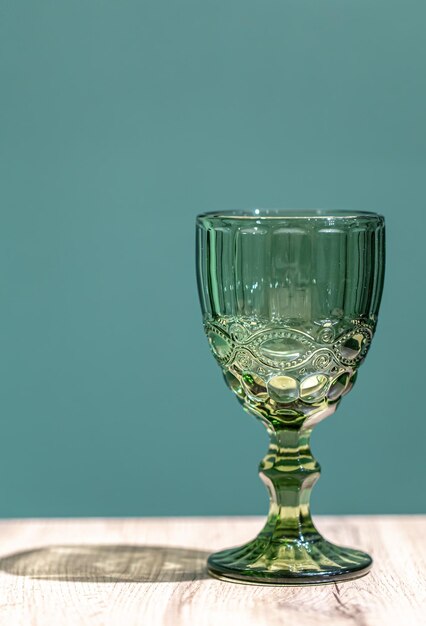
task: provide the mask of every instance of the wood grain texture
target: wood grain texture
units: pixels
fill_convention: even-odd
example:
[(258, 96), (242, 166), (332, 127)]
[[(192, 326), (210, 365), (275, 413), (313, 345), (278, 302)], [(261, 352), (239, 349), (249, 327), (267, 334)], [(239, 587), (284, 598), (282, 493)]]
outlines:
[(417, 626), (426, 624), (426, 516), (373, 516), (369, 517), (318, 517), (315, 522), (326, 537), (337, 543), (368, 550), (374, 557), (373, 571), (365, 577), (354, 581), (318, 586), (292, 587), (251, 586), (223, 582), (207, 577), (204, 560), (209, 552), (241, 543), (253, 537), (263, 524), (261, 518), (218, 518), (19, 520), (0, 521), (0, 626), (232, 626), (382, 626)]

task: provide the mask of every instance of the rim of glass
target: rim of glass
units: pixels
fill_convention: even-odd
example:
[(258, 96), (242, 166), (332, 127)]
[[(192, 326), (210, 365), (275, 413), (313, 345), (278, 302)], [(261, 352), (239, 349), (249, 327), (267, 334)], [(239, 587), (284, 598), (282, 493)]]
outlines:
[(201, 213), (197, 216), (197, 220), (202, 221), (205, 219), (258, 220), (274, 220), (286, 219), (298, 220), (323, 219), (351, 220), (359, 218), (384, 221), (384, 217), (380, 214), (372, 211), (354, 210), (300, 209), (283, 209), (251, 208), (253, 209), (214, 211)]

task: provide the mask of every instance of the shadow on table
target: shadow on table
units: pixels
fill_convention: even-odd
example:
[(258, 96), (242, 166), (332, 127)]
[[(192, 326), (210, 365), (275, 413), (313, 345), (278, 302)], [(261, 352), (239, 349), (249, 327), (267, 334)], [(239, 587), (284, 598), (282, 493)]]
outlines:
[(207, 552), (187, 548), (147, 545), (83, 545), (54, 545), (16, 553), (0, 559), (0, 570), (19, 576), (25, 576), (35, 579), (76, 581), (83, 582), (173, 582), (207, 578), (206, 565)]

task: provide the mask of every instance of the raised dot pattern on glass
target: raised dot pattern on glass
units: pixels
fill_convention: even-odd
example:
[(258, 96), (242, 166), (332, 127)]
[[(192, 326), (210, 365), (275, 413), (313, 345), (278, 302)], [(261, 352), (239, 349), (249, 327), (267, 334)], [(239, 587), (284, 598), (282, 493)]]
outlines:
[(240, 317), (237, 324), (234, 318), (221, 317), (214, 320), (205, 319), (205, 328), (213, 353), (227, 375), (225, 379), (249, 411), (259, 416), (275, 417), (293, 424), (323, 410), (341, 398), (351, 387), (357, 369), (365, 357), (374, 332), (374, 322), (370, 320), (339, 320), (334, 323), (329, 320), (306, 325), (304, 330), (291, 328), (283, 323)]

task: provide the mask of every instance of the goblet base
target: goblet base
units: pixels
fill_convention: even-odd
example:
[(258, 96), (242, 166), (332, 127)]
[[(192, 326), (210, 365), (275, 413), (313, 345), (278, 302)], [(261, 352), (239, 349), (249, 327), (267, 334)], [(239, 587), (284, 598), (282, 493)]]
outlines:
[(368, 573), (373, 562), (369, 555), (359, 550), (338, 546), (327, 541), (319, 535), (310, 541), (290, 540), (269, 541), (259, 537), (242, 546), (214, 553), (208, 559), (208, 571), (212, 576), (224, 580), (249, 584), (284, 585), (322, 584), (359, 578)]

